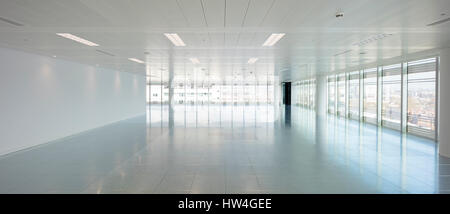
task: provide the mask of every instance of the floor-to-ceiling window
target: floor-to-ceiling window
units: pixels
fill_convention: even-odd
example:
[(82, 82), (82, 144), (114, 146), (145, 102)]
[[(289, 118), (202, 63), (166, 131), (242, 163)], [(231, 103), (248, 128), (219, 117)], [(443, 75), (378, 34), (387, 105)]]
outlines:
[(269, 77), (267, 84), (267, 103), (269, 104), (273, 104), (275, 100), (274, 85), (274, 83), (273, 76), (271, 80)]
[(335, 88), (335, 84), (336, 80), (335, 75), (330, 75), (332, 76), (328, 76), (328, 112), (332, 114), (336, 113), (335, 112), (335, 101), (336, 97)]
[(307, 98), (308, 92), (308, 88), (307, 81), (305, 80), (303, 81), (302, 82), (301, 88), (302, 100), (302, 106), (306, 108), (308, 107), (308, 96)]
[(370, 68), (372, 69), (368, 69), (364, 70), (364, 80), (363, 107), (363, 111), (364, 121), (376, 124), (377, 120), (377, 68)]
[(435, 138), (436, 124), (436, 58), (427, 59), (409, 62), (407, 64), (408, 68), (407, 81), (408, 95), (407, 100), (408, 98), (407, 125), (407, 130), (409, 132), (432, 138)]
[(382, 125), (391, 128), (395, 129), (400, 130), (401, 116), (401, 89), (401, 64), (394, 64), (396, 65), (384, 66), (382, 68), (382, 111)]
[(300, 106), (302, 106), (303, 108), (304, 104), (304, 81), (300, 81), (299, 84), (299, 100)]
[(313, 109), (315, 105), (315, 79), (306, 79), (308, 80), (303, 80), (296, 82), (295, 81), (292, 85), (292, 94), (291, 96), (293, 105), (311, 109)]
[(406, 123), (406, 132), (435, 139), (437, 122), (436, 118), (437, 106), (436, 102), (437, 98), (437, 79), (438, 57), (431, 58), (383, 66), (340, 74), (327, 75), (327, 82), (328, 104), (327, 108), (329, 113), (354, 119), (362, 118), (364, 122), (380, 125), (397, 130), (402, 130), (402, 124)]
[(359, 119), (359, 114), (360, 98), (359, 100), (360, 95), (359, 91), (360, 91), (359, 85), (360, 77), (359, 71), (353, 71), (355, 72), (350, 72), (349, 77), (349, 83), (348, 96), (349, 106), (348, 104), (349, 112), (349, 116), (347, 117), (354, 119)]
[(310, 82), (310, 108), (313, 109), (315, 108), (315, 94), (316, 84), (316, 80), (314, 79), (313, 78)]
[(299, 82), (294, 82), (293, 84), (292, 82), (291, 95), (291, 101), (292, 105), (297, 106), (299, 106), (299, 94), (300, 90), (299, 85), (298, 87)]
[(341, 116), (345, 117), (346, 105), (346, 77), (345, 73), (342, 73), (337, 76), (337, 113), (340, 117)]

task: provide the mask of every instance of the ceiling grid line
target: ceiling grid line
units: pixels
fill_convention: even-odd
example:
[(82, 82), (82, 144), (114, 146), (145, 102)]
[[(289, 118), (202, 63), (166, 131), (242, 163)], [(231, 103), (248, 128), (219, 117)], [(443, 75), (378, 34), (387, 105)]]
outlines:
[[(201, 4), (203, 15), (204, 21), (205, 19), (206, 28), (208, 29), (209, 27), (205, 12), (205, 8), (203, 2), (203, 0), (199, 0)], [(209, 30), (207, 30), (208, 38), (208, 45), (211, 45), (211, 38)]]
[(191, 24), (188, 19), (184, 11), (180, 5), (179, 0), (176, 0), (177, 5), (182, 15), (186, 21), (186, 22), (189, 28), (191, 25)]

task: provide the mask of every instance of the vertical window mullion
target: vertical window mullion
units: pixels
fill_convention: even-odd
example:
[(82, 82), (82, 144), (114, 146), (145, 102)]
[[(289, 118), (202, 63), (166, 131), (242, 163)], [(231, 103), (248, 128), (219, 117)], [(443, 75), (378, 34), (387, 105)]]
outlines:
[(407, 99), (408, 95), (407, 88), (407, 75), (408, 67), (406, 62), (404, 63), (402, 63), (401, 80), (401, 125), (401, 132), (406, 133), (407, 129)]
[(377, 121), (377, 125), (381, 126), (382, 124), (382, 87), (382, 79), (383, 75), (382, 72), (382, 68), (383, 67), (379, 66), (377, 68), (377, 99), (377, 117), (376, 115)]

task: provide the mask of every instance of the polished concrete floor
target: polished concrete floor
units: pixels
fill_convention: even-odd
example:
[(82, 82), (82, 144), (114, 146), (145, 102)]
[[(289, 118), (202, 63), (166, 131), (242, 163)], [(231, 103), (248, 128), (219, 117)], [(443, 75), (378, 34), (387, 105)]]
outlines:
[(402, 135), (395, 131), (332, 116), (317, 119), (314, 112), (297, 107), (278, 109), (268, 105), (254, 106), (176, 106), (170, 109), (166, 106), (155, 105), (148, 109), (148, 114), (109, 125), (35, 147), (0, 157), (0, 193), (450, 193), (450, 160), (438, 156), (436, 143), (419, 137)]

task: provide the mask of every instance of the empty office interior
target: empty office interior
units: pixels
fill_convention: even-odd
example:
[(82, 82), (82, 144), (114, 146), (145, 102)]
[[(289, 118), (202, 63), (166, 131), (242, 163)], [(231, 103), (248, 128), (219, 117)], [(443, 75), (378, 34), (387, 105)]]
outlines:
[(450, 193), (450, 53), (450, 5), (448, 0), (207, 0), (68, 0), (12, 1), (0, 0), (0, 193), (339, 193)]

